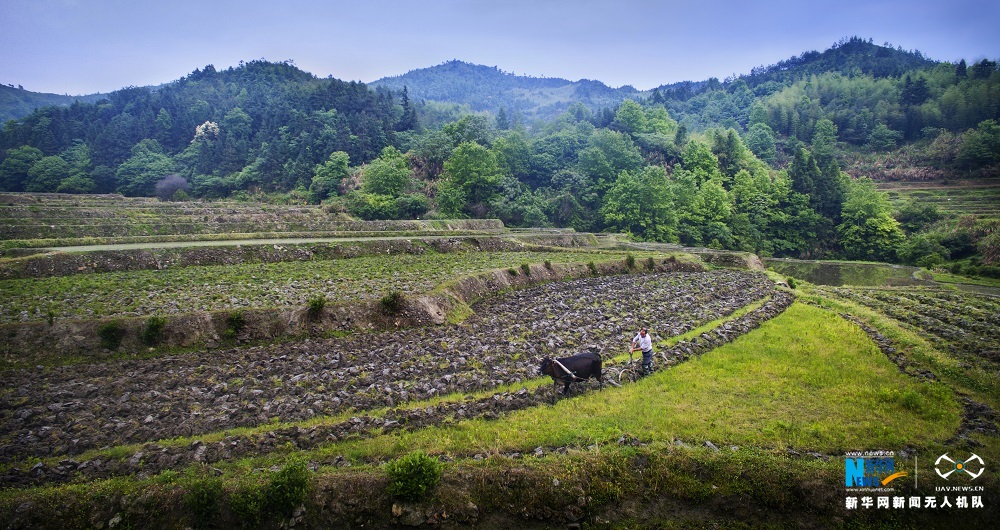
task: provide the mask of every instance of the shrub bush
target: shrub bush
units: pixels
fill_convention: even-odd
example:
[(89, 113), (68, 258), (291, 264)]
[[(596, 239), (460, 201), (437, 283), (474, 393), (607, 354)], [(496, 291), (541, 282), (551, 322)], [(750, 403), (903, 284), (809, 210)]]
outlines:
[(946, 260), (939, 254), (935, 253), (931, 253), (923, 256), (916, 260), (916, 265), (918, 266), (930, 270), (944, 262)]
[(228, 315), (226, 322), (227, 326), (224, 335), (227, 339), (233, 339), (242, 331), (246, 324), (245, 318), (242, 312), (237, 311)]
[(525, 263), (522, 263), (520, 267), (525, 276), (530, 276), (531, 272), (529, 264)]
[(273, 475), (264, 490), (264, 496), (268, 508), (287, 516), (291, 514), (295, 508), (304, 503), (308, 496), (310, 485), (311, 473), (305, 460), (294, 460), (283, 467)]
[(395, 209), (400, 219), (417, 219), (425, 214), (429, 208), (429, 203), (426, 196), (421, 194), (408, 194), (395, 198)]
[(147, 319), (146, 323), (141, 335), (141, 339), (143, 343), (149, 346), (154, 346), (160, 342), (167, 322), (165, 317), (152, 316)]
[(195, 481), (191, 484), (184, 496), (184, 505), (190, 512), (193, 519), (193, 528), (208, 528), (217, 511), (218, 504), (222, 493), (222, 482), (220, 478), (206, 478)]
[(1000, 266), (989, 266), (985, 265), (979, 267), (978, 272), (979, 276), (997, 279), (1000, 278)]
[(366, 193), (359, 191), (353, 191), (346, 197), (347, 209), (349, 213), (365, 220), (377, 220), (394, 219), (398, 218), (398, 214), (396, 202), (393, 196)]
[(589, 261), (587, 265), (589, 270), (592, 275), (596, 276), (598, 273), (597, 267), (593, 261)]
[(321, 294), (309, 299), (307, 305), (307, 312), (310, 319), (315, 320), (321, 316), (327, 301), (325, 295)]
[(101, 347), (111, 350), (117, 349), (120, 345), (126, 333), (120, 321), (113, 320), (104, 324), (99, 328), (98, 335), (100, 339)]
[(417, 500), (438, 483), (441, 477), (443, 465), (435, 459), (420, 451), (416, 451), (386, 464), (385, 468), (389, 478), (388, 494), (406, 500)]
[(403, 294), (398, 291), (393, 291), (381, 298), (380, 303), (380, 307), (383, 313), (391, 315), (397, 314), (401, 312), (403, 308), (405, 300)]
[(787, 281), (788, 286), (792, 289), (796, 289), (797, 288), (797, 284), (794, 278), (793, 277), (789, 277), (788, 276)]
[(636, 261), (634, 256), (630, 253), (628, 253), (626, 257), (626, 262), (627, 268), (631, 270), (635, 268)]
[(232, 512), (242, 523), (243, 527), (248, 528), (256, 528), (260, 526), (265, 506), (264, 489), (261, 484), (251, 481), (243, 484), (232, 493), (229, 497), (229, 506)]
[(649, 271), (653, 271), (655, 268), (655, 262), (653, 258), (649, 256), (646, 261), (646, 267)]
[(552, 264), (550, 260), (545, 260), (544, 263), (544, 267), (549, 270), (552, 270), (553, 268)]

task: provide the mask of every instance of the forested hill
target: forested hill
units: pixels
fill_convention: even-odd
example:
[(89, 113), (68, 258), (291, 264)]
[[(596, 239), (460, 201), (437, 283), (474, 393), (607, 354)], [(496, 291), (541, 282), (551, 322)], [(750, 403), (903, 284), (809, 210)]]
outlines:
[(599, 81), (585, 80), (571, 81), (559, 78), (541, 78), (517, 75), (492, 67), (472, 64), (455, 59), (433, 67), (414, 70), (402, 75), (372, 81), (371, 86), (385, 87), (397, 92), (407, 88), (409, 97), (416, 101), (427, 100), (465, 105), (473, 111), (488, 111), (497, 115), (502, 108), (506, 115), (528, 123), (541, 119), (551, 119), (563, 112), (572, 104), (578, 102), (583, 104), (593, 111), (615, 107), (625, 99), (638, 97), (639, 93), (631, 86), (612, 88)]
[(755, 87), (770, 82), (785, 84), (814, 75), (836, 72), (848, 76), (867, 75), (876, 79), (898, 77), (914, 70), (930, 68), (939, 63), (925, 57), (919, 50), (906, 51), (901, 48), (893, 48), (887, 43), (882, 46), (873, 44), (872, 39), (864, 40), (856, 36), (842, 40), (823, 52), (809, 51), (769, 66), (762, 66), (752, 69), (748, 75), (739, 76), (750, 86)]
[(11, 85), (0, 85), (0, 124), (10, 119), (17, 119), (27, 116), (37, 108), (48, 106), (67, 106), (77, 101), (86, 102), (95, 102), (107, 95), (103, 94), (95, 94), (80, 96), (72, 96), (46, 93), (32, 92), (19, 86), (15, 88)]
[(224, 196), (236, 190), (285, 190), (310, 186), (314, 168), (336, 150), (348, 153), (354, 163), (368, 162), (394, 142), (394, 132), (415, 126), (415, 115), (387, 92), (377, 93), (361, 83), (317, 78), (287, 62), (273, 63), (260, 60), (219, 71), (210, 65), (176, 81), (156, 88), (128, 87), (111, 93), (100, 101), (42, 108), (17, 121), (7, 121), (0, 136), (0, 152), (4, 153), (0, 177), (0, 189), (11, 191), (120, 192), (129, 195), (153, 195), (155, 183), (171, 173), (186, 178), (197, 195)]

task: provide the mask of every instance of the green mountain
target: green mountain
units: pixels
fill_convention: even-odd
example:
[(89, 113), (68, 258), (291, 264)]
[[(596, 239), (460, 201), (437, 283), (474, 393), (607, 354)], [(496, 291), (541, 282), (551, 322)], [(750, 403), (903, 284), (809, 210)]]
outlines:
[(452, 60), (433, 67), (413, 70), (402, 75), (383, 78), (369, 84), (401, 92), (405, 87), (413, 100), (455, 104), (475, 112), (486, 111), (497, 115), (502, 107), (508, 116), (516, 116), (525, 123), (554, 118), (575, 103), (582, 104), (595, 113), (605, 108), (615, 108), (626, 99), (652, 98), (663, 103), (682, 120), (690, 114), (687, 125), (697, 130), (719, 123), (696, 116), (704, 105), (698, 104), (696, 109), (686, 109), (683, 103), (708, 91), (729, 89), (740, 82), (750, 88), (756, 96), (767, 95), (811, 76), (834, 73), (850, 77), (869, 76), (876, 79), (898, 77), (908, 72), (931, 68), (941, 63), (926, 58), (918, 51), (907, 51), (886, 45), (880, 46), (856, 36), (842, 40), (823, 52), (809, 51), (769, 66), (756, 67), (750, 73), (720, 82), (717, 78), (699, 81), (686, 81), (662, 85), (651, 91), (640, 91), (630, 86), (612, 88), (599, 81), (586, 79), (575, 81), (558, 78), (541, 78), (517, 75), (492, 67)]
[(518, 116), (523, 122), (532, 122), (541, 119), (550, 119), (565, 111), (572, 103), (581, 103), (595, 111), (602, 108), (615, 107), (625, 99), (635, 99), (643, 94), (630, 86), (612, 88), (599, 81), (585, 79), (574, 81), (558, 78), (541, 78), (515, 75), (497, 68), (473, 64), (456, 60), (452, 60), (433, 67), (414, 70), (398, 76), (384, 78), (371, 82), (371, 86), (388, 88), (399, 93), (406, 86), (410, 98), (416, 101), (427, 100), (466, 105), (473, 111), (486, 111), (497, 114), (502, 107), (507, 115)]
[[(819, 123), (831, 122), (834, 141), (868, 151), (888, 151), (900, 146), (937, 139), (943, 133), (958, 135), (1000, 115), (995, 103), (1000, 74), (995, 61), (983, 61), (967, 66), (931, 61), (918, 52), (877, 45), (856, 37), (845, 39), (823, 52), (808, 52), (767, 67), (755, 68), (749, 75), (663, 85), (647, 92), (628, 86), (612, 88), (599, 81), (518, 76), (501, 69), (455, 61), (374, 82), (372, 85), (318, 78), (289, 62), (254, 61), (220, 71), (210, 65), (181, 79), (156, 87), (128, 87), (105, 96), (88, 96), (96, 101), (61, 99), (8, 122), (0, 131), (0, 191), (122, 192), (129, 195), (152, 195), (154, 186), (165, 175), (177, 174), (191, 184), (194, 196), (226, 196), (238, 191), (289, 191), (311, 187), (316, 167), (337, 150), (346, 153), (353, 167), (375, 160), (384, 148), (412, 151), (422, 167), (418, 173), (438, 176), (452, 149), (466, 140), (490, 147), (498, 129), (505, 130), (518, 121), (531, 127), (531, 171), (512, 173), (535, 188), (577, 163), (589, 140), (560, 132), (564, 120), (550, 120), (570, 109), (570, 119), (596, 128), (629, 133), (645, 158), (669, 166), (675, 163), (689, 133), (732, 128), (766, 162), (784, 168), (796, 153), (798, 142), (812, 143)], [(961, 153), (947, 134), (933, 147), (934, 159), (927, 164), (973, 169), (995, 165), (991, 123), (969, 138), (982, 139)], [(0, 86), (1, 93), (19, 106), (44, 102), (23, 97), (31, 92)], [(464, 121), (465, 113), (495, 113)], [(524, 151), (524, 145), (505, 145), (505, 149)]]
[[(188, 179), (196, 193), (207, 196), (225, 195), (235, 190), (286, 190), (310, 185), (314, 168), (336, 150), (348, 153), (352, 163), (360, 164), (375, 158), (384, 147), (392, 144), (403, 110), (388, 91), (378, 93), (360, 83), (318, 78), (286, 62), (253, 61), (220, 71), (210, 65), (172, 83), (156, 87), (127, 87), (91, 103), (77, 101), (68, 106), (44, 106), (17, 120), (8, 122), (0, 133), (0, 163), (6, 164), (0, 171), (0, 190), (25, 191), (121, 192), (130, 195), (152, 195), (154, 184), (169, 173)], [(48, 157), (43, 169), (29, 170), (42, 157)], [(69, 177), (71, 185), (58, 186)]]
[(94, 102), (107, 95), (101, 94), (96, 94), (80, 96), (72, 96), (34, 92), (8, 85), (0, 85), (0, 123), (13, 119), (18, 119), (26, 116), (38, 108), (48, 106), (68, 106), (76, 102)]
[(813, 75), (836, 72), (848, 76), (868, 75), (876, 79), (898, 77), (912, 71), (930, 68), (940, 63), (925, 57), (919, 50), (906, 51), (901, 48), (893, 48), (887, 43), (881, 46), (873, 43), (871, 39), (865, 40), (855, 36), (842, 40), (823, 52), (809, 51), (779, 62), (773, 65), (756, 67), (747, 75), (738, 77), (752, 87), (769, 83), (788, 84)]

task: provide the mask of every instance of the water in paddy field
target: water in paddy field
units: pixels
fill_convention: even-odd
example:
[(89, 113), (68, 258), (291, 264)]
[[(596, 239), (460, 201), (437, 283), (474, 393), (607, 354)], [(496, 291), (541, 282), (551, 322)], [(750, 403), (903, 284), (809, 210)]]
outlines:
[(767, 268), (780, 274), (809, 282), (817, 285), (838, 286), (846, 285), (875, 287), (888, 286), (935, 286), (936, 282), (918, 279), (916, 273), (922, 270), (918, 267), (884, 264), (855, 263), (845, 262), (825, 262), (770, 258), (765, 258), (764, 261)]
[(830, 262), (812, 261), (776, 258), (762, 258), (767, 269), (798, 280), (803, 280), (816, 285), (838, 286), (885, 287), (918, 286), (939, 287), (945, 285), (963, 291), (1000, 297), (1000, 288), (967, 284), (945, 284), (919, 278), (918, 274), (922, 269), (911, 266), (872, 263)]

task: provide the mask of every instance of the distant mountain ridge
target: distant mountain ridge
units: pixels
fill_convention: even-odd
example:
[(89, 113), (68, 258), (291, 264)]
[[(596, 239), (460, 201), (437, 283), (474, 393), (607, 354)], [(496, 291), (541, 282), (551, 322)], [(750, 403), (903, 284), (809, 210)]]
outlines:
[(502, 106), (507, 114), (517, 113), (527, 122), (554, 117), (578, 101), (594, 111), (607, 107), (616, 107), (625, 99), (648, 97), (658, 90), (664, 98), (685, 100), (705, 89), (723, 86), (741, 79), (751, 88), (767, 84), (782, 85), (814, 74), (835, 71), (848, 76), (869, 75), (877, 78), (898, 76), (915, 69), (931, 67), (939, 63), (925, 57), (918, 51), (911, 51), (873, 44), (871, 39), (852, 37), (842, 40), (823, 52), (809, 51), (769, 66), (756, 67), (749, 73), (720, 82), (715, 78), (699, 81), (686, 81), (661, 85), (652, 90), (640, 91), (628, 85), (612, 88), (597, 80), (582, 79), (577, 81), (555, 78), (520, 76), (492, 67), (453, 60), (432, 67), (413, 70), (405, 74), (379, 79), (368, 84), (400, 92), (406, 86), (410, 98), (418, 101), (422, 99), (468, 105), (472, 110), (497, 113)]
[[(666, 99), (685, 100), (707, 88), (717, 88), (741, 79), (753, 89), (764, 85), (780, 86), (808, 76), (825, 72), (836, 71), (848, 76), (869, 75), (877, 78), (898, 76), (914, 69), (931, 67), (939, 63), (925, 57), (919, 52), (872, 44), (872, 40), (850, 37), (842, 40), (823, 52), (809, 51), (768, 66), (759, 66), (747, 73), (720, 82), (715, 78), (699, 81), (685, 81), (661, 85), (652, 90), (640, 91), (629, 85), (613, 88), (598, 80), (582, 79), (575, 81), (559, 78), (521, 76), (492, 67), (453, 60), (431, 67), (412, 70), (404, 74), (379, 79), (366, 84), (399, 92), (406, 86), (411, 101), (426, 100), (466, 105), (473, 111), (486, 111), (496, 114), (502, 107), (508, 115), (529, 123), (537, 120), (554, 118), (575, 103), (581, 103), (593, 111), (617, 107), (623, 100), (649, 97), (657, 90)], [(74, 96), (40, 93), (0, 84), (0, 123), (29, 115), (34, 109), (46, 106), (70, 106), (74, 101), (95, 102), (109, 96), (105, 94)]]
[(95, 102), (107, 96), (106, 94), (95, 94), (80, 96), (73, 96), (45, 93), (34, 92), (21, 88), (17, 88), (7, 85), (0, 85), (0, 123), (13, 119), (18, 119), (26, 116), (36, 109), (45, 106), (70, 106), (74, 101), (89, 102)]
[(433, 67), (417, 69), (398, 76), (387, 77), (371, 82), (370, 86), (386, 88), (398, 92), (406, 87), (411, 99), (441, 101), (468, 105), (474, 111), (488, 111), (496, 114), (502, 106), (506, 113), (519, 115), (526, 121), (554, 117), (577, 101), (593, 109), (616, 106), (629, 97), (634, 97), (640, 93), (631, 86), (612, 88), (599, 81), (586, 79), (575, 81), (557, 78), (521, 76), (505, 72), (496, 67), (483, 66), (457, 60), (452, 60)]
[(940, 63), (925, 57), (919, 50), (908, 51), (892, 47), (887, 43), (883, 45), (875, 45), (871, 39), (865, 40), (858, 37), (844, 38), (823, 52), (809, 51), (769, 66), (756, 67), (747, 75), (741, 76), (751, 87), (771, 81), (782, 83), (796, 80), (809, 75), (835, 71), (849, 76), (860, 75), (868, 75), (876, 78), (897, 77), (909, 71), (933, 66)]

